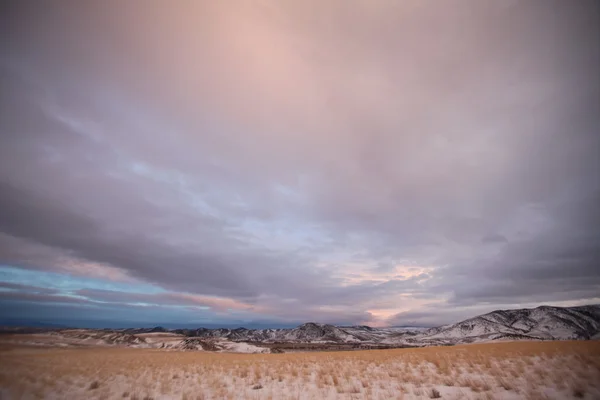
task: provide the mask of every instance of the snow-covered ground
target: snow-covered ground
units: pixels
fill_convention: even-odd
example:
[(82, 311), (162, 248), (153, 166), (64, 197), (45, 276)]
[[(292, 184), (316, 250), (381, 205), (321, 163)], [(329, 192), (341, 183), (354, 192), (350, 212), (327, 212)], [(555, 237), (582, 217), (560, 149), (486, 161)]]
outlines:
[[(453, 399), (568, 399), (573, 398), (600, 399), (600, 341), (544, 342), (531, 341), (465, 345), (461, 346), (367, 351), (278, 354), (238, 354), (201, 351), (169, 351), (154, 349), (135, 349), (124, 347), (82, 347), (64, 348), (0, 345), (0, 399), (10, 399), (193, 399), (425, 399), (432, 398)], [(146, 336), (158, 339), (160, 335)]]

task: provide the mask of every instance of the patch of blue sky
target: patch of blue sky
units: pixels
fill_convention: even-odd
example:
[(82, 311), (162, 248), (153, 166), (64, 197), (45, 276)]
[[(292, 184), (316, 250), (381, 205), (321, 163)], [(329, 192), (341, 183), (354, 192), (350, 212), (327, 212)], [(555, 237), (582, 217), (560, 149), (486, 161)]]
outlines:
[(140, 283), (120, 282), (96, 278), (77, 276), (64, 273), (24, 269), (6, 265), (0, 265), (0, 281), (31, 286), (34, 286), (58, 290), (65, 293), (85, 288), (90, 289), (110, 290), (137, 293), (142, 293), (153, 294), (165, 292), (165, 290), (157, 286), (144, 283)]

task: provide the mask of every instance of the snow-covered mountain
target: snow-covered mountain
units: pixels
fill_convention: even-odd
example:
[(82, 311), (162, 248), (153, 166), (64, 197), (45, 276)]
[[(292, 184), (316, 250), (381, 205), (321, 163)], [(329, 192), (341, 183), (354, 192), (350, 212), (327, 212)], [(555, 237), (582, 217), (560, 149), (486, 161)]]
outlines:
[(343, 329), (332, 325), (309, 322), (301, 325), (295, 328), (287, 329), (248, 329), (244, 328), (228, 329), (223, 328), (217, 329), (210, 329), (202, 328), (194, 330), (174, 330), (174, 332), (187, 336), (202, 337), (224, 338), (233, 341), (264, 342), (296, 342), (300, 343), (321, 342), (361, 342), (362, 340), (350, 334)]
[(292, 329), (248, 329), (244, 328), (228, 329), (209, 329), (205, 328), (168, 330), (162, 327), (118, 330), (58, 329), (48, 330), (47, 334), (68, 344), (87, 345), (102, 345), (138, 347), (151, 347), (192, 350), (197, 349), (220, 351), (228, 351), (237, 346), (252, 346), (241, 350), (255, 352), (260, 352), (264, 349), (259, 346), (277, 346), (281, 344), (334, 344), (345, 348), (386, 347), (443, 345), (499, 340), (552, 340), (587, 339), (596, 340), (600, 338), (600, 305), (560, 308), (559, 307), (541, 306), (533, 309), (499, 310), (472, 318), (453, 324), (428, 329), (420, 328), (375, 328), (367, 326), (338, 326), (309, 322)]
[(499, 310), (454, 324), (430, 329), (424, 332), (420, 339), (425, 340), (445, 339), (463, 341), (509, 339), (563, 340), (572, 339), (590, 339), (600, 332), (600, 305), (563, 308), (559, 307), (541, 306), (533, 309)]
[(466, 343), (477, 341), (509, 339), (516, 340), (590, 339), (600, 334), (600, 305), (567, 307), (541, 306), (533, 309), (499, 310), (472, 318), (453, 324), (424, 330), (416, 328), (374, 328), (366, 326), (343, 326), (339, 327), (325, 324), (307, 323), (291, 329), (215, 329), (181, 330), (175, 331), (187, 336), (206, 337), (218, 337), (233, 341), (270, 342), (295, 342), (376, 343), (418, 345)]

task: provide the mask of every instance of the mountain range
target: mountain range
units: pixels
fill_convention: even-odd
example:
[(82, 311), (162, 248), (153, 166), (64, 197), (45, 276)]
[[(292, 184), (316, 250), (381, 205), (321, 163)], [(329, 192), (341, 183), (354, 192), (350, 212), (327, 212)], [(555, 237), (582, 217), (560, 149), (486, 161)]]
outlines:
[(600, 333), (600, 305), (589, 305), (574, 307), (560, 307), (542, 306), (532, 309), (498, 310), (453, 324), (428, 329), (420, 328), (375, 328), (367, 326), (338, 326), (309, 322), (292, 329), (248, 329), (244, 328), (228, 329), (178, 329), (170, 330), (159, 327), (148, 329), (126, 329), (120, 331), (129, 334), (136, 334), (158, 332), (169, 332), (189, 337), (212, 338), (220, 338), (232, 341), (276, 343), (281, 342), (316, 343), (369, 343), (418, 345), (452, 344), (494, 340), (542, 340), (597, 339)]
[(0, 336), (0, 340), (14, 341), (17, 333), (30, 345), (77, 346), (115, 346), (232, 352), (276, 352), (301, 349), (310, 350), (320, 349), (335, 350), (366, 348), (413, 347), (449, 345), (502, 340), (581, 340), (600, 339), (600, 304), (574, 307), (558, 307), (542, 306), (532, 309), (498, 310), (453, 324), (430, 328), (403, 328), (399, 327), (377, 328), (366, 326), (339, 326), (310, 322), (294, 328), (266, 329), (227, 328), (169, 329), (163, 327), (118, 329), (67, 329), (54, 327), (42, 328), (1, 328), (0, 333), (10, 334)]

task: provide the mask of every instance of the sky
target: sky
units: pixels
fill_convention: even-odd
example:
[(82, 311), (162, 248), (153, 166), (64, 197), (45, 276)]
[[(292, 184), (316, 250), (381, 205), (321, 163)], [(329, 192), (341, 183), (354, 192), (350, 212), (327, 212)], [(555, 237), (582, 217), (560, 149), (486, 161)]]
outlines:
[(294, 326), (307, 321), (378, 326), (432, 326), (454, 322), (496, 309), (600, 303), (600, 5), (599, 1), (360, 0), (120, 1), (2, 1), (0, 16), (0, 320), (54, 321), (77, 325)]

